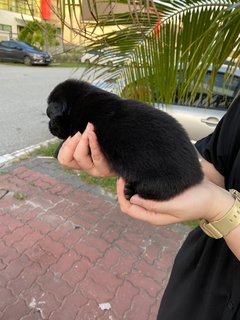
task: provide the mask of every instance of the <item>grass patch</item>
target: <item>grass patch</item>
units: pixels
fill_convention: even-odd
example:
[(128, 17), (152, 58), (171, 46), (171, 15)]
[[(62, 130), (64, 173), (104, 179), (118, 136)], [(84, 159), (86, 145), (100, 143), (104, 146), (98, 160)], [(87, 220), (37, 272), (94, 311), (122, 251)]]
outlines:
[(105, 190), (110, 193), (112, 193), (116, 194), (116, 185), (117, 177), (101, 178), (99, 178), (93, 177), (86, 173), (80, 171), (79, 174), (79, 176), (81, 179), (82, 180), (88, 184), (97, 185), (101, 186)]
[(184, 222), (182, 223), (194, 229), (195, 228), (199, 226), (199, 221), (195, 220), (191, 221)]
[(48, 146), (43, 146), (33, 151), (32, 155), (36, 155), (37, 157), (37, 155), (46, 156), (52, 157), (60, 142), (59, 140), (59, 142), (49, 143)]
[(13, 197), (16, 199), (21, 201), (26, 199), (27, 197), (27, 195), (23, 193), (19, 192), (14, 192)]

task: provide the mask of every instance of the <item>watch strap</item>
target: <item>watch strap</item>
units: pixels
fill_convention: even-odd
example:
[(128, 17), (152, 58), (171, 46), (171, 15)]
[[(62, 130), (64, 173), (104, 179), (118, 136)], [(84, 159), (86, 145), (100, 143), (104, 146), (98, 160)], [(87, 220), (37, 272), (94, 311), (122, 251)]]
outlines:
[(203, 218), (200, 222), (200, 226), (205, 233), (209, 236), (216, 239), (222, 238), (228, 234), (239, 225), (240, 225), (240, 194), (237, 190), (231, 189), (230, 188), (230, 193), (232, 194), (235, 199), (234, 205), (232, 207), (221, 219), (215, 221), (209, 222), (204, 219)]

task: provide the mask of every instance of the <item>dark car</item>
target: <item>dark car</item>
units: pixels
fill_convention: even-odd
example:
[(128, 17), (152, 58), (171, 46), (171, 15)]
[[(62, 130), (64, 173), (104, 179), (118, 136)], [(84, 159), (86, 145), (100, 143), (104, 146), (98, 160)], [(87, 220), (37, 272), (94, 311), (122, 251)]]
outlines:
[(52, 62), (52, 58), (51, 55), (46, 52), (44, 52), (24, 42), (11, 40), (9, 41), (1, 41), (0, 44), (0, 61), (17, 62), (23, 63), (26, 65), (48, 65)]

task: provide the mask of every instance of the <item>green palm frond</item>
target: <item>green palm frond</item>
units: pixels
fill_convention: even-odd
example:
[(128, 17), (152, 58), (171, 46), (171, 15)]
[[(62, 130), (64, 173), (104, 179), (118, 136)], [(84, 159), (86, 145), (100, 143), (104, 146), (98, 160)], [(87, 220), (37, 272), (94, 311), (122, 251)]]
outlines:
[[(86, 51), (97, 50), (99, 54), (98, 64), (107, 59), (112, 61), (112, 67), (91, 66), (85, 76), (87, 80), (106, 82), (111, 86), (115, 81), (118, 85), (117, 92), (127, 97), (132, 97), (147, 101), (152, 104), (156, 102), (170, 103), (177, 100), (182, 103), (188, 100), (193, 101), (201, 88), (203, 93), (208, 94), (210, 99), (214, 83), (214, 78), (218, 69), (229, 56), (236, 61), (235, 67), (229, 69), (230, 76), (240, 62), (240, 6), (237, 0), (201, 0), (197, 1), (177, 0), (166, 1), (156, 0), (141, 1), (131, 0), (125, 1), (101, 0), (87, 0), (88, 10), (88, 19), (81, 15), (84, 9), (82, 4), (76, 5), (76, 0), (64, 0), (68, 3), (60, 7), (72, 12), (67, 27), (73, 28), (75, 20), (79, 17), (79, 28), (75, 31), (87, 39)], [(213, 70), (207, 91), (203, 84), (205, 75), (211, 64)], [(99, 35), (98, 31), (110, 26), (116, 26), (113, 31)], [(119, 5), (125, 6), (125, 10), (114, 10)], [(60, 15), (64, 24), (65, 22), (64, 16), (60, 10)], [(91, 31), (86, 31), (91, 24)]]

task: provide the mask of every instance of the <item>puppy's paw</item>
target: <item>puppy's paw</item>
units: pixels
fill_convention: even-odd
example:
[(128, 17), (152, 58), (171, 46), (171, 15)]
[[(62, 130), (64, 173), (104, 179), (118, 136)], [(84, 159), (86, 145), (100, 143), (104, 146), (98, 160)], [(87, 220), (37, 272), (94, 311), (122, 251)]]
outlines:
[(65, 140), (61, 142), (56, 149), (53, 154), (53, 157), (57, 159), (58, 157), (59, 152)]
[(131, 197), (136, 194), (133, 184), (129, 183), (126, 183), (124, 189), (124, 194), (126, 199), (129, 200), (130, 200)]

